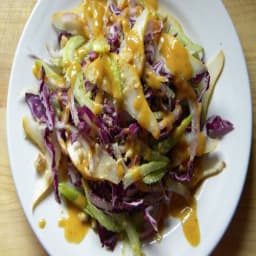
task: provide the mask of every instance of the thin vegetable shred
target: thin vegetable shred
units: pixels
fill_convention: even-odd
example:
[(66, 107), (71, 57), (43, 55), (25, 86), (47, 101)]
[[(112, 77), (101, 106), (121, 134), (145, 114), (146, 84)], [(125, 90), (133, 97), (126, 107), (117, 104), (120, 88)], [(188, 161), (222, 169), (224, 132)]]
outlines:
[(199, 219), (197, 220), (195, 191), (206, 178), (222, 171), (226, 164), (222, 161), (218, 161), (210, 168), (207, 164), (207, 159), (216, 148), (218, 139), (233, 129), (233, 124), (218, 115), (207, 117), (208, 107), (224, 64), (224, 55), (221, 50), (211, 61), (205, 62), (203, 47), (192, 42), (176, 19), (162, 11), (155, 0), (86, 0), (72, 10), (55, 13), (52, 17), (52, 25), (56, 31), (57, 49), (47, 45), (49, 56), (48, 61), (35, 57), (33, 73), (39, 82), (35, 92), (27, 92), (24, 97), (32, 115), (23, 117), (23, 127), (27, 138), (36, 145), (40, 152), (35, 162), (35, 168), (41, 177), (33, 205), (33, 211), (52, 190), (58, 203), (64, 203), (72, 214), (72, 222), (68, 218), (61, 221), (60, 226), (64, 227), (68, 225), (69, 233), (75, 223), (81, 224), (81, 232), (69, 240), (73, 242), (80, 242), (87, 230), (89, 224), (98, 235), (101, 243), (108, 250), (114, 250), (118, 241), (128, 241), (135, 256), (142, 255), (141, 243), (161, 238), (170, 215), (180, 219), (186, 238), (195, 247), (200, 241)]

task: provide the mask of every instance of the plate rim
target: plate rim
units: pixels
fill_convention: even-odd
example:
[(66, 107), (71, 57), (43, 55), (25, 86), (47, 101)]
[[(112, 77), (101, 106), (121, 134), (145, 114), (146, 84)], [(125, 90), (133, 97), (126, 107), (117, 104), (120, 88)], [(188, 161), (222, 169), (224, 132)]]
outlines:
[[(248, 174), (252, 148), (253, 128), (253, 114), (252, 95), (252, 91), (249, 73), (244, 51), (242, 45), (239, 35), (235, 27), (232, 19), (223, 2), (219, 0), (215, 0), (221, 3), (225, 16), (229, 21), (231, 25), (231, 28), (233, 31), (239, 44), (239, 50), (242, 57), (241, 61), (241, 65), (244, 67), (244, 71), (246, 80), (246, 84), (249, 90), (249, 103), (248, 103), (250, 114), (250, 119), (247, 121), (250, 128), (248, 139), (250, 136), (249, 142), (249, 146), (246, 153), (246, 167), (243, 173), (243, 179), (240, 183), (239, 190), (237, 191), (237, 195), (235, 202), (232, 206), (232, 210), (229, 211), (229, 216), (228, 221), (224, 224), (222, 229), (217, 232), (218, 234), (212, 246), (212, 248), (208, 249), (209, 254), (212, 253), (223, 237), (225, 233), (229, 228), (230, 224), (233, 219), (242, 196), (243, 191), (245, 187), (246, 178)], [(19, 199), (19, 203), (26, 217), (26, 221), (30, 226), (34, 234), (41, 245), (48, 254), (50, 251), (48, 247), (40, 238), (37, 230), (33, 227), (32, 222), (27, 214), (27, 213), (21, 199), (22, 196), (18, 190), (16, 184), (16, 177), (15, 179), (13, 164), (11, 160), (10, 143), (10, 119), (11, 119), (10, 114), (11, 94), (10, 92), (12, 88), (14, 73), (14, 67), (21, 48), (21, 44), (30, 23), (37, 11), (43, 3), (45, 2), (41, 0), (37, 0), (29, 16), (23, 29), (18, 43), (15, 52), (12, 62), (12, 66), (9, 78), (7, 98), (6, 111), (6, 126), (7, 142), (9, 165), (11, 173), (14, 182), (16, 193)]]

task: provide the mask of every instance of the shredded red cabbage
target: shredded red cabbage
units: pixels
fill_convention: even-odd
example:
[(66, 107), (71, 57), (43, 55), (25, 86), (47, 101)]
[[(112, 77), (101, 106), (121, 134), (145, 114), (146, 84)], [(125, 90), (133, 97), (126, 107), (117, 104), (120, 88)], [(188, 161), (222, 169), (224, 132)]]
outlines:
[(179, 182), (190, 182), (192, 178), (194, 170), (194, 161), (188, 161), (186, 170), (183, 172), (179, 172), (176, 170), (171, 171), (170, 174), (172, 178), (173, 179)]
[(156, 233), (152, 226), (153, 225), (147, 225), (147, 227), (141, 232), (140, 232), (139, 236), (141, 241), (146, 241), (153, 238)]
[(207, 134), (209, 137), (216, 138), (221, 137), (225, 135), (234, 129), (234, 127), (232, 123), (228, 121), (223, 119), (219, 116), (217, 115), (215, 115), (211, 117), (206, 121), (206, 126)]
[(81, 189), (82, 189), (82, 180), (81, 182), (82, 177), (81, 175), (73, 165), (71, 162), (68, 162), (67, 172), (69, 179), (72, 185), (73, 184), (76, 188)]
[(110, 46), (110, 51), (112, 52), (119, 53), (121, 42), (124, 35), (123, 36), (123, 32), (122, 25), (119, 23), (115, 23), (110, 27), (109, 32), (107, 38), (108, 42)]
[(98, 58), (98, 53), (94, 52), (96, 51), (91, 51), (88, 55), (90, 61), (92, 62)]
[(73, 93), (71, 93), (70, 98), (70, 113), (73, 121), (76, 127), (79, 125), (79, 121), (80, 121), (79, 119), (77, 110), (74, 97)]
[(153, 63), (155, 59), (156, 51), (154, 44), (153, 45), (152, 41), (146, 41), (145, 39), (144, 44), (145, 54), (146, 58), (146, 62), (150, 64), (152, 64)]
[(104, 104), (103, 107), (102, 113), (100, 117), (100, 119), (103, 125), (108, 132), (110, 136), (112, 142), (114, 142), (115, 137), (119, 134), (121, 130), (119, 116), (118, 116), (116, 108), (113, 105), (109, 104)]
[(133, 123), (129, 125), (129, 132), (134, 135), (139, 131), (140, 127), (138, 124), (139, 123)]
[(110, 135), (107, 129), (104, 125), (104, 124), (100, 118), (93, 113), (87, 106), (83, 106), (78, 108), (78, 114), (80, 121), (83, 121), (83, 126), (87, 126), (93, 128), (93, 129), (98, 131), (98, 136), (99, 134), (101, 144), (105, 146), (108, 150), (109, 149), (110, 143)]
[(51, 95), (49, 91), (48, 87), (45, 82), (46, 81), (42, 80), (40, 85), (39, 94), (42, 104), (44, 105), (46, 117), (47, 117), (47, 124), (48, 128), (52, 131), (54, 127), (55, 121), (55, 115), (53, 107), (50, 101), (51, 97)]
[(103, 248), (104, 246), (108, 249), (112, 251), (113, 251), (116, 245), (118, 240), (118, 236), (117, 233), (113, 232), (108, 230), (98, 223), (97, 224), (96, 230), (99, 235), (102, 246)]
[(193, 77), (191, 81), (196, 84), (199, 84), (205, 76), (205, 72), (203, 72), (199, 74), (195, 74), (197, 75)]
[(109, 6), (109, 10), (114, 14), (118, 16), (121, 14), (121, 10), (113, 3), (112, 2)]
[(47, 128), (45, 129), (44, 138), (45, 144), (48, 151), (51, 157), (51, 168), (53, 176), (53, 184), (55, 196), (56, 201), (59, 203), (61, 202), (59, 194), (58, 187), (59, 181), (57, 168), (56, 161), (56, 150), (53, 143), (52, 142), (52, 133), (49, 128)]
[(192, 83), (199, 85), (200, 86), (195, 88), (195, 89), (197, 93), (197, 98), (198, 102), (201, 102), (205, 94), (209, 88), (210, 82), (210, 75), (208, 71), (205, 71), (205, 72), (198, 74), (194, 77), (192, 79)]
[(68, 93), (69, 87), (65, 88), (58, 88), (58, 90), (51, 92), (51, 97), (50, 95), (51, 102), (51, 104), (53, 100), (56, 100), (54, 101), (59, 102), (62, 108), (65, 108), (68, 102)]
[(158, 233), (158, 227), (157, 222), (152, 216), (150, 213), (150, 212), (153, 208), (153, 206), (149, 206), (145, 208), (144, 213), (144, 219), (152, 226), (156, 233), (157, 231)]
[[(162, 105), (163, 110), (168, 111), (174, 111), (175, 107), (178, 103), (177, 99), (175, 99), (175, 94), (174, 89), (170, 83), (166, 84), (167, 83), (163, 83), (162, 85), (161, 83), (161, 90), (163, 91), (164, 95), (162, 98), (161, 103), (161, 107)], [(176, 119), (178, 119), (177, 117)], [(175, 116), (176, 118), (176, 115)]]
[[(95, 193), (90, 188), (86, 189), (88, 190), (88, 198), (90, 202), (98, 208), (103, 210), (109, 212), (113, 211), (113, 207), (111, 203), (112, 202), (110, 202), (106, 199), (103, 197), (102, 197)], [(103, 183), (102, 185), (104, 185)]]
[(98, 89), (96, 85), (91, 83), (91, 82), (87, 80), (86, 79), (84, 83), (86, 91), (89, 92), (90, 92), (92, 99), (93, 99), (95, 98), (98, 91)]
[(88, 187), (88, 197), (91, 203), (95, 205), (98, 208), (103, 210), (107, 212), (123, 212), (132, 211), (136, 209), (140, 209), (145, 207), (144, 204), (144, 200), (141, 198), (136, 198), (138, 197), (131, 198), (126, 195), (127, 191), (123, 190), (123, 188), (121, 184), (117, 185), (111, 183), (106, 181), (107, 182), (97, 182), (97, 184), (93, 184), (91, 183), (92, 188)]
[[(70, 140), (72, 144), (76, 142), (79, 138), (81, 134), (79, 131), (74, 131), (76, 132), (72, 132), (70, 136)], [(82, 133), (88, 134), (90, 131), (90, 129), (86, 130), (85, 130), (82, 128), (81, 127)]]
[(146, 60), (149, 64), (153, 64), (153, 63), (155, 60), (156, 53), (156, 49), (158, 44), (157, 39), (161, 33), (163, 29), (163, 26), (162, 21), (158, 20), (160, 21), (157, 23), (154, 21), (150, 20), (147, 25), (144, 37), (144, 44)]
[(171, 75), (167, 70), (165, 67), (164, 61), (161, 58), (159, 61), (155, 62), (152, 66), (153, 71), (157, 74), (161, 76), (163, 76), (167, 78), (167, 79), (171, 81), (172, 80), (172, 76)]
[(44, 106), (39, 96), (35, 94), (30, 93), (26, 93), (25, 96), (25, 100), (28, 105), (32, 115), (34, 119), (39, 121), (43, 123), (45, 123), (47, 122), (46, 111)]

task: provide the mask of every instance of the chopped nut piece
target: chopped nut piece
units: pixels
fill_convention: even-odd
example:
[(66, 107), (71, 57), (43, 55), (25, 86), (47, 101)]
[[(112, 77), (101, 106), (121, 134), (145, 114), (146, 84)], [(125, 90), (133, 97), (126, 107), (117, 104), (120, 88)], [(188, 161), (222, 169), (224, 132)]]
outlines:
[(64, 34), (61, 38), (60, 43), (60, 47), (61, 49), (64, 48), (68, 40), (68, 36), (67, 38)]
[(42, 173), (46, 170), (47, 164), (47, 162), (45, 156), (43, 154), (39, 153), (36, 159), (34, 164), (35, 168), (38, 173)]
[(91, 222), (91, 227), (92, 229), (96, 229), (96, 225), (97, 227), (96, 222), (93, 218)]
[(88, 221), (88, 215), (86, 213), (82, 212), (81, 211), (78, 215), (78, 217), (80, 220), (80, 221), (84, 223)]

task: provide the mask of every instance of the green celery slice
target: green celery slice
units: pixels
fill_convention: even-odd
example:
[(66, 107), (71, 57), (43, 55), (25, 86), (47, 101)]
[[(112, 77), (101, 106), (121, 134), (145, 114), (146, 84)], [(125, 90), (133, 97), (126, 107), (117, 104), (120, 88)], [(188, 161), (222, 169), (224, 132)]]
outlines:
[(116, 56), (113, 54), (111, 55), (110, 55), (108, 59), (108, 63), (113, 74), (114, 82), (114, 83), (116, 86), (115, 90), (116, 92), (112, 95), (116, 95), (116, 97), (114, 97), (118, 100), (121, 100), (122, 96), (121, 76), (120, 71), (117, 60), (118, 56)]
[(199, 45), (192, 42), (190, 38), (186, 35), (182, 27), (178, 21), (173, 17), (172, 16), (168, 16), (168, 18), (171, 23), (171, 27), (169, 33), (172, 35), (177, 37), (191, 53), (192, 55), (198, 59), (199, 59), (202, 57), (203, 53), (203, 48)]
[(158, 170), (147, 175), (143, 178), (143, 182), (146, 184), (152, 184), (157, 182), (161, 180), (164, 176), (166, 172), (166, 170), (165, 169), (161, 169), (159, 170)]
[(77, 207), (82, 210), (86, 208), (88, 204), (88, 203), (84, 195), (80, 191), (73, 187), (68, 185), (65, 183), (59, 183), (58, 190), (59, 188), (59, 193), (65, 198)]
[(107, 53), (110, 51), (110, 47), (108, 43), (104, 37), (98, 37), (100, 38), (93, 39), (89, 41), (80, 47), (78, 50), (80, 60), (82, 60), (89, 52), (93, 51), (99, 53)]
[(115, 221), (115, 219), (108, 215), (104, 213), (93, 205), (86, 198), (82, 193), (75, 188), (66, 184), (67, 183), (60, 183), (59, 186), (59, 191), (61, 195), (73, 204), (88, 214), (93, 218), (95, 219), (103, 226), (108, 230), (115, 232), (120, 232), (122, 231), (122, 227)]
[(74, 86), (73, 91), (74, 96), (77, 101), (81, 107), (82, 106), (86, 105), (89, 108), (94, 112), (94, 106), (93, 108), (94, 102), (90, 99), (89, 95), (86, 91), (83, 80), (83, 76), (82, 72), (79, 72), (77, 75)]
[(138, 233), (135, 228), (132, 224), (131, 222), (126, 221), (126, 225), (124, 226), (129, 242), (130, 245), (133, 251), (134, 255), (135, 256), (143, 256), (141, 249), (141, 245)]
[[(47, 84), (49, 87), (49, 88), (53, 89), (61, 87), (66, 87), (64, 77), (59, 74), (56, 72), (48, 65), (41, 60), (40, 59), (36, 59), (34, 63), (36, 70), (41, 70), (42, 66), (44, 68), (46, 77)], [(40, 79), (38, 76), (37, 79)]]
[(166, 167), (168, 163), (164, 161), (153, 161), (151, 162), (130, 168), (125, 175), (123, 179), (123, 183), (125, 188), (126, 188), (133, 183), (138, 181), (142, 179), (149, 174), (158, 170), (162, 169)]
[(88, 201), (88, 204), (86, 208), (85, 207), (85, 212), (95, 219), (103, 226), (108, 230), (115, 232), (120, 232), (123, 230), (121, 226), (115, 221), (115, 219), (110, 216), (105, 214), (100, 210), (93, 205)]
[(64, 48), (63, 49), (63, 63), (65, 66), (65, 64), (73, 61), (75, 57), (75, 50), (83, 44), (85, 40), (83, 36), (77, 35), (79, 36), (74, 36), (69, 39), (66, 44)]
[(190, 114), (189, 116), (184, 119), (181, 123), (173, 132), (170, 137), (169, 137), (162, 141), (158, 143), (157, 147), (159, 151), (161, 154), (165, 154), (172, 149), (179, 139), (184, 133), (189, 124), (191, 123), (192, 117)]
[(37, 122), (29, 116), (24, 116), (22, 119), (22, 124), (24, 131), (26, 139), (30, 140), (43, 154), (46, 152), (45, 143), (43, 137), (43, 130), (40, 126), (38, 122)]

